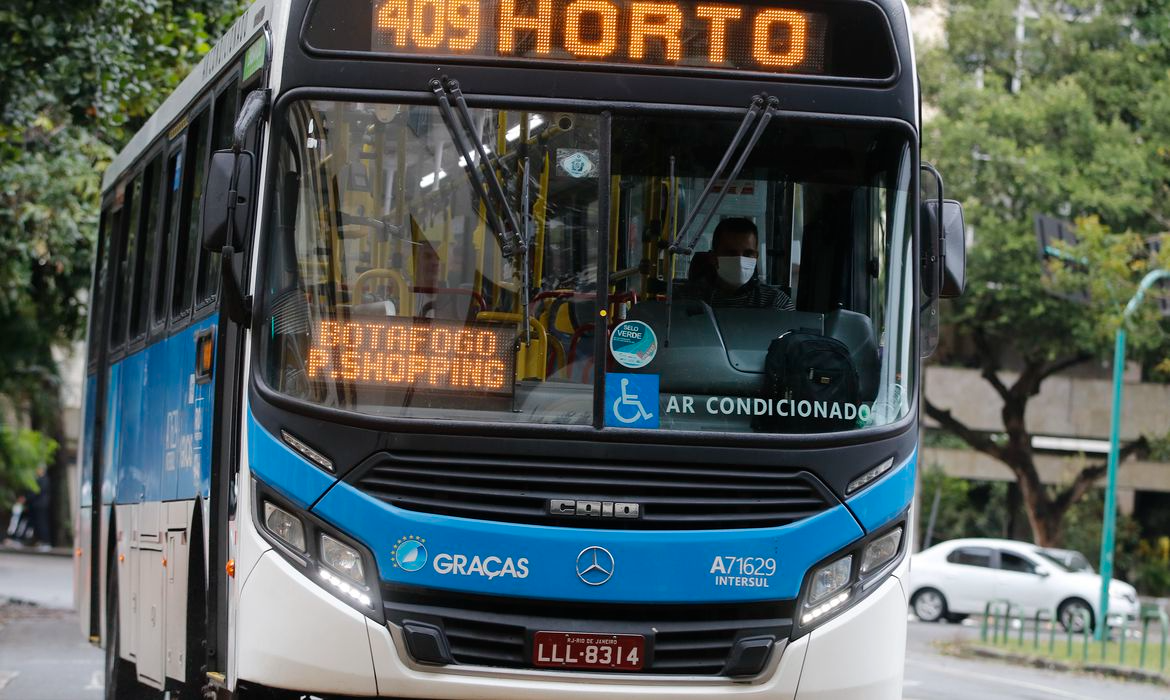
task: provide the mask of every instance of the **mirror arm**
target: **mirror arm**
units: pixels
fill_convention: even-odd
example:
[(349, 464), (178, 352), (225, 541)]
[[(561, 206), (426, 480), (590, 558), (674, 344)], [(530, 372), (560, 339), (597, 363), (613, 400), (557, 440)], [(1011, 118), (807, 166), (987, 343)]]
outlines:
[(225, 310), (230, 320), (246, 328), (251, 327), (252, 317), (252, 296), (243, 294), (236, 272), (234, 264), (235, 248), (231, 245), (225, 245), (222, 250), (221, 259), (223, 298)]
[(247, 137), (247, 132), (266, 114), (271, 102), (271, 91), (268, 87), (254, 90), (247, 95), (233, 128), (232, 150), (236, 153), (242, 152)]
[(246, 142), (248, 131), (266, 115), (271, 102), (271, 90), (267, 88), (253, 90), (247, 95), (233, 128), (232, 150), (236, 157), (236, 164), (232, 171), (227, 204), (228, 211), (226, 243), (221, 252), (223, 303), (229, 319), (245, 327), (250, 327), (252, 318), (252, 299), (244, 293), (234, 265), (236, 251), (234, 245), (236, 211), (239, 203), (239, 181), (240, 173), (238, 158)]
[(928, 172), (935, 178), (938, 188), (937, 196), (938, 212), (938, 229), (934, 232), (937, 242), (937, 260), (933, 261), (939, 271), (933, 294), (937, 297), (941, 288), (941, 271), (943, 267), (943, 259), (945, 255), (945, 225), (943, 219), (943, 212), (945, 196), (945, 185), (942, 175), (932, 163), (922, 162), (920, 167)]

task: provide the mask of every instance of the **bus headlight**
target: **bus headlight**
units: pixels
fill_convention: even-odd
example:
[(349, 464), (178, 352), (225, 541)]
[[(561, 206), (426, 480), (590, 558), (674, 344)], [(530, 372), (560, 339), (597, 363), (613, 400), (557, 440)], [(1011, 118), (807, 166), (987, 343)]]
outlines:
[(894, 558), (899, 551), (903, 532), (903, 527), (898, 527), (868, 544), (863, 552), (861, 567), (861, 576), (864, 577), (879, 569)]
[(799, 615), (793, 634), (794, 638), (802, 635), (860, 601), (888, 577), (904, 552), (903, 542), (904, 521), (852, 545), (811, 570), (805, 581), (801, 603), (798, 607)]
[(306, 544), (304, 532), (304, 526), (300, 519), (283, 509), (265, 500), (263, 504), (264, 514), (264, 524), (268, 531), (283, 542), (297, 551), (302, 553), (306, 552)]
[(261, 482), (252, 480), (255, 496), (252, 514), (257, 531), (281, 557), (322, 588), (353, 608), (381, 624), (385, 622), (380, 593), (377, 567), (371, 552), (358, 541), (350, 538), (325, 521), (285, 500)]
[(850, 583), (853, 557), (849, 555), (838, 560), (827, 566), (820, 569), (813, 577), (809, 592), (809, 604), (818, 603), (844, 588)]
[(344, 576), (354, 583), (364, 585), (365, 578), (360, 554), (355, 550), (347, 545), (327, 535), (322, 535), (320, 553), (322, 562), (336, 572)]

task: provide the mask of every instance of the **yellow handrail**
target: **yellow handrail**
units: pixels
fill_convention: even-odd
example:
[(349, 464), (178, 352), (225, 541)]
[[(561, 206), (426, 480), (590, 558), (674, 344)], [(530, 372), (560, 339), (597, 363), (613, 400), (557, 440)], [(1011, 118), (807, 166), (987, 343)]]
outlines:
[[(531, 340), (528, 344), (520, 337), (516, 368), (517, 380), (533, 379), (543, 381), (547, 378), (547, 360), (549, 344), (548, 334), (544, 325), (534, 318), (529, 318)], [(486, 311), (477, 314), (476, 320), (481, 322), (514, 323), (519, 327), (523, 317), (518, 313)]]
[(361, 303), (362, 293), (366, 284), (375, 279), (388, 279), (396, 289), (398, 301), (398, 315), (413, 316), (413, 295), (404, 277), (399, 271), (385, 268), (368, 270), (357, 277), (353, 285), (351, 300), (354, 304)]

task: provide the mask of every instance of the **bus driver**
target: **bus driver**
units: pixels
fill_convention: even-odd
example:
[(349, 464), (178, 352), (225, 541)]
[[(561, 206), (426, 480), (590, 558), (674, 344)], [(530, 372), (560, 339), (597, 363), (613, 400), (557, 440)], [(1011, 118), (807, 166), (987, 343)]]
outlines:
[(691, 267), (688, 291), (712, 306), (718, 308), (772, 308), (780, 310), (794, 310), (795, 306), (789, 296), (780, 287), (764, 284), (760, 279), (758, 266), (759, 250), (757, 226), (748, 218), (729, 218), (721, 221), (714, 230), (710, 252), (696, 254)]

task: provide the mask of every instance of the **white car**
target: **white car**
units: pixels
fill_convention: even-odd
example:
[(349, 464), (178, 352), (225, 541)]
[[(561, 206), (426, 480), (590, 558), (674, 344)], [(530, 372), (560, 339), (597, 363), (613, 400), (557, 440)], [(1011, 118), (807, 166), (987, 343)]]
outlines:
[[(960, 539), (941, 543), (912, 556), (910, 579), (910, 608), (920, 620), (931, 622), (940, 620), (959, 621), (971, 614), (982, 614), (988, 602), (995, 600), (1011, 601), (1029, 619), (1039, 610), (1055, 612), (1063, 627), (1080, 631), (1084, 625), (1082, 612), (1089, 613), (1090, 627), (1098, 620), (1101, 577), (1092, 571), (1076, 570), (1067, 564), (1067, 552), (1045, 549), (1029, 543), (995, 539)], [(1127, 583), (1114, 579), (1110, 583), (1109, 619), (1114, 624), (1137, 617), (1140, 608), (1135, 588)]]

